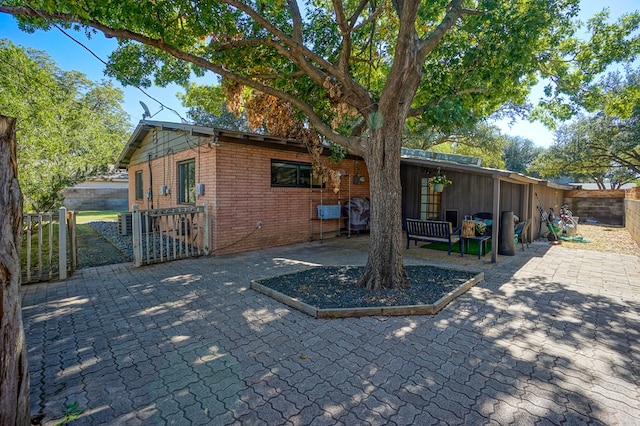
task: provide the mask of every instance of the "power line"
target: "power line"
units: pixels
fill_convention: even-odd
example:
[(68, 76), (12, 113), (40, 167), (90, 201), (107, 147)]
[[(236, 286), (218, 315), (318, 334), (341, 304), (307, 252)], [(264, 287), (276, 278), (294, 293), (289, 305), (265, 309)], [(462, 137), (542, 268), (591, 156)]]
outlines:
[[(57, 24), (49, 22), (46, 17), (42, 15), (39, 11), (30, 5), (27, 4), (28, 7), (48, 22), (54, 27), (67, 37), (87, 51), (95, 58), (106, 66), (109, 64), (87, 46), (67, 32)], [(180, 115), (176, 110), (166, 105), (148, 93), (143, 89), (133, 82), (126, 76), (118, 74), (118, 79), (123, 80), (126, 84), (134, 87), (150, 99), (158, 103), (163, 108), (170, 110), (178, 116), (183, 123), (188, 121)]]

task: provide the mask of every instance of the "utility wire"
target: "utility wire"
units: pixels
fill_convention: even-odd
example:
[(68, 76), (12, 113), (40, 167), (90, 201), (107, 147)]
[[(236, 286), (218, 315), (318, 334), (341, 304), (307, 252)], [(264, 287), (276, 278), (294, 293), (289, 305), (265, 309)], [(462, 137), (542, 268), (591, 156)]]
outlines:
[[(131, 82), (131, 81), (128, 77), (118, 74), (118, 78), (124, 81), (128, 85), (133, 86), (150, 99), (158, 103), (162, 108), (166, 108), (174, 113), (179, 117), (182, 122), (187, 122), (176, 110), (166, 105), (148, 93), (143, 89), (137, 85)], [(63, 34), (87, 51), (95, 58), (106, 66), (109, 64), (99, 56), (88, 47), (70, 34), (57, 24), (49, 22), (51, 25), (57, 29)], [(27, 4), (28, 7), (44, 19), (48, 21), (46, 17), (42, 15), (39, 11), (30, 5)]]

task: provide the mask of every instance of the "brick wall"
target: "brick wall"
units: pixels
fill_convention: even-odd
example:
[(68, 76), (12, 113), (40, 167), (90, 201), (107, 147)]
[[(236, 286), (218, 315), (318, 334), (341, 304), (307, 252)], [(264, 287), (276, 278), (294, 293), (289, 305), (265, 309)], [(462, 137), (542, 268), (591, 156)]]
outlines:
[[(228, 253), (262, 248), (318, 239), (322, 230), (322, 238), (330, 238), (336, 236), (340, 224), (338, 220), (317, 221), (317, 204), (344, 204), (348, 197), (348, 178), (344, 177), (339, 196), (329, 189), (271, 187), (271, 159), (304, 162), (311, 162), (311, 158), (307, 153), (264, 148), (250, 145), (223, 144), (217, 150), (216, 168), (218, 180), (216, 189), (217, 207), (215, 211), (214, 233), (217, 237), (212, 245), (217, 253)], [(353, 176), (355, 165), (354, 160), (345, 160), (331, 168), (344, 170), (348, 175)], [(368, 185), (351, 185), (351, 197), (369, 196)], [(368, 178), (361, 165), (360, 169), (368, 183)], [(258, 221), (262, 223), (261, 229), (257, 227)]]
[(640, 245), (640, 187), (637, 187), (625, 190), (625, 226), (635, 241)]
[[(315, 189), (271, 187), (271, 159), (312, 163), (308, 153), (252, 145), (225, 142), (216, 147), (201, 147), (199, 155), (196, 148), (167, 155), (150, 161), (153, 178), (153, 209), (178, 206), (177, 163), (195, 158), (196, 166), (196, 182), (205, 184), (205, 195), (197, 198), (197, 204), (207, 203), (211, 222), (212, 237), (211, 252), (215, 254), (226, 254), (319, 239), (321, 230), (323, 238), (336, 237), (340, 224), (338, 220), (317, 221), (317, 204), (343, 204), (347, 201), (349, 182), (351, 186), (351, 197), (369, 197), (367, 170), (362, 161), (358, 161), (358, 169), (365, 178), (365, 184), (354, 185), (350, 177), (345, 177), (338, 196), (329, 188), (320, 191)], [(137, 203), (140, 209), (151, 208), (150, 200), (135, 200), (135, 172), (141, 170), (143, 175), (145, 198), (149, 187), (149, 164), (145, 162), (129, 167), (129, 207)], [(355, 161), (349, 159), (330, 167), (343, 170), (350, 176), (355, 174)], [(170, 189), (170, 195), (160, 196), (160, 185), (167, 185)]]
[(588, 219), (596, 220), (601, 223), (611, 225), (624, 225), (625, 209), (625, 190), (574, 190), (572, 191), (567, 191), (564, 196), (564, 203), (568, 205), (574, 216), (578, 216), (581, 222)]

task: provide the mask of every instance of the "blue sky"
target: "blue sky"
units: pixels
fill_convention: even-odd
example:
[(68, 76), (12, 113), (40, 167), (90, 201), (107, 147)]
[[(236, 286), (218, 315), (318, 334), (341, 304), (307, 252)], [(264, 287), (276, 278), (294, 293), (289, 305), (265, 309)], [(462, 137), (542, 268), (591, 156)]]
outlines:
[[(85, 73), (91, 80), (98, 81), (105, 79), (103, 64), (88, 51), (56, 29), (47, 32), (39, 31), (32, 34), (22, 32), (18, 29), (13, 17), (5, 14), (0, 14), (0, 38), (7, 38), (17, 45), (44, 51), (57, 63), (58, 67), (64, 70), (75, 70)], [(141, 118), (143, 110), (139, 102), (143, 101), (148, 107), (154, 119), (168, 121), (180, 121), (180, 116), (186, 118), (186, 111), (181, 105), (175, 94), (183, 89), (173, 84), (167, 87), (152, 87), (144, 91), (157, 100), (152, 99), (134, 87), (123, 87), (116, 83), (124, 92), (125, 100), (123, 109), (130, 114), (133, 127)], [(504, 133), (529, 139), (537, 145), (546, 147), (553, 143), (553, 133), (539, 123), (530, 123), (526, 121), (518, 121), (512, 125), (507, 120), (497, 123)], [(611, 10), (611, 17), (614, 18), (639, 8), (637, 0), (615, 0), (607, 3), (596, 0), (581, 0), (581, 19), (585, 20), (606, 6)], [(106, 38), (100, 33), (96, 34), (89, 40), (80, 32), (71, 34), (105, 61), (117, 45), (115, 40)], [(215, 75), (209, 74), (199, 82), (216, 82)], [(536, 100), (538, 95), (534, 93), (531, 97), (532, 102)], [(540, 88), (536, 93), (541, 93)]]

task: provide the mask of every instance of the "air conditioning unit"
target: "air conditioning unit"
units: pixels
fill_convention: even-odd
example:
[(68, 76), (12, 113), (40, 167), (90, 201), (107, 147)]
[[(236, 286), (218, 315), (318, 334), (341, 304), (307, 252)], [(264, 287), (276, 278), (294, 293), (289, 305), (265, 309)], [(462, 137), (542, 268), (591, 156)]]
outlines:
[(132, 234), (132, 213), (130, 212), (118, 213), (118, 228), (119, 234), (124, 236)]
[[(119, 234), (125, 236), (132, 235), (132, 212), (124, 212), (118, 214), (118, 228)], [(141, 222), (142, 228), (142, 233), (146, 233), (148, 227), (146, 222), (151, 220), (149, 217), (146, 217), (146, 221), (144, 215)]]

